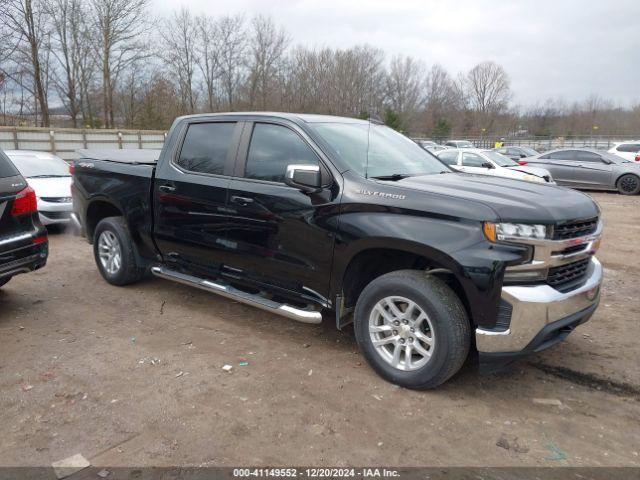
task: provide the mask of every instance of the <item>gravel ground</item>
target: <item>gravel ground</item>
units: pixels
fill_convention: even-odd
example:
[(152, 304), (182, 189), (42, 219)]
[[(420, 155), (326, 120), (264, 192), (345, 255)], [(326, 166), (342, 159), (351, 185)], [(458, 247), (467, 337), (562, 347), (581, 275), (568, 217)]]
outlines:
[(607, 268), (602, 304), (590, 322), (582, 326), (563, 343), (542, 354), (523, 361), (507, 374), (480, 376), (471, 364), (437, 391), (416, 392), (398, 388), (377, 377), (359, 355), (351, 332), (336, 332), (331, 325), (306, 326), (198, 290), (154, 278), (122, 289), (108, 285), (97, 273), (89, 245), (81, 238), (52, 233), (50, 261), (44, 270), (15, 278), (0, 291), (0, 466), (49, 466), (52, 462), (80, 452), (96, 466), (376, 465), (489, 466), (640, 466), (640, 349), (638, 345), (640, 301), (635, 289), (640, 283), (640, 258), (636, 249), (640, 232), (640, 197), (623, 197), (616, 194), (595, 193), (605, 219), (604, 243), (599, 257)]

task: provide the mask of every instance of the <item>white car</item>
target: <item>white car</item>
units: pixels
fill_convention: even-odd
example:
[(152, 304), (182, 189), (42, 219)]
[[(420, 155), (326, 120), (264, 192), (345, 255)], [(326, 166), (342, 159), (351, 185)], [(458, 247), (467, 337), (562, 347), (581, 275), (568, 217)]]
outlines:
[(489, 175), (527, 181), (531, 182), (555, 184), (551, 175), (548, 170), (536, 167), (523, 166), (511, 159), (493, 150), (469, 149), (451, 149), (434, 153), (440, 160), (454, 169), (461, 172), (476, 174)]
[(36, 193), (39, 216), (43, 225), (63, 225), (69, 222), (73, 207), (70, 188), (72, 180), (68, 164), (61, 158), (46, 152), (22, 150), (9, 150), (5, 152)]
[(626, 142), (617, 143), (615, 146), (608, 150), (608, 152), (630, 161), (640, 161), (640, 141), (624, 141)]

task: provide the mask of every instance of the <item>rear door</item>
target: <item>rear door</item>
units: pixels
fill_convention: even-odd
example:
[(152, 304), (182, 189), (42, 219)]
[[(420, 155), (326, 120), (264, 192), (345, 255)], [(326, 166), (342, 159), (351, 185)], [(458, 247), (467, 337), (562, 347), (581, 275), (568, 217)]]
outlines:
[(222, 118), (214, 120), (199, 120), (183, 125), (175, 151), (165, 153), (171, 160), (162, 162), (158, 167), (153, 187), (154, 209), (154, 229), (156, 244), (167, 264), (206, 276), (217, 276), (225, 262), (226, 234), (228, 216), (226, 207), (228, 190), (243, 123)]
[[(238, 167), (229, 189), (229, 202), (230, 224), (227, 240), (232, 253), (228, 259), (231, 275), (254, 284), (261, 284), (278, 289), (284, 293), (291, 292), (299, 296), (305, 296), (320, 303), (327, 303), (334, 243), (334, 235), (330, 226), (338, 213), (338, 187), (323, 163), (322, 153), (298, 126), (286, 122), (261, 121), (246, 125), (238, 157)], [(283, 183), (286, 167), (293, 164), (320, 165), (326, 179), (326, 185), (320, 192), (304, 193)]]
[(541, 156), (534, 161), (530, 162), (532, 166), (539, 166), (547, 169), (552, 175), (555, 181), (561, 185), (574, 186), (579, 185), (578, 164), (576, 150), (562, 150), (560, 151), (551, 152)]

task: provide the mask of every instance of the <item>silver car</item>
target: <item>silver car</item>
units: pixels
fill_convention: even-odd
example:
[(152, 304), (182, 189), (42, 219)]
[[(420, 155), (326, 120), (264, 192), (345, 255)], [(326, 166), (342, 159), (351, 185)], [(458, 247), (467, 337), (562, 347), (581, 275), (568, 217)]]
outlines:
[(610, 153), (588, 149), (559, 149), (532, 156), (525, 159), (528, 165), (542, 167), (548, 170), (552, 175), (557, 184), (582, 189), (616, 190), (625, 195), (634, 195), (640, 193), (640, 163), (628, 161)]
[(35, 192), (37, 197), (37, 206), (41, 222), (46, 226), (51, 225), (64, 225), (69, 223), (73, 207), (70, 188), (72, 179), (69, 170), (69, 166), (64, 160), (57, 156), (47, 152), (23, 150), (8, 150), (4, 152), (11, 160)]

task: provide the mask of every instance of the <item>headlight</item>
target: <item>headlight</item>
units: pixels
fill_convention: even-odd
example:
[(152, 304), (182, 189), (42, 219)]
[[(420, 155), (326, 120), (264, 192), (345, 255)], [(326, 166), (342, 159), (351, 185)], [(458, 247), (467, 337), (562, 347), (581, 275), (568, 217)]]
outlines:
[(525, 175), (524, 178), (524, 180), (531, 182), (540, 183), (544, 183), (546, 182), (545, 179), (534, 175)]
[(499, 223), (485, 222), (483, 226), (483, 230), (487, 238), (492, 242), (523, 239), (543, 239), (547, 238), (547, 229), (546, 225), (529, 224)]

